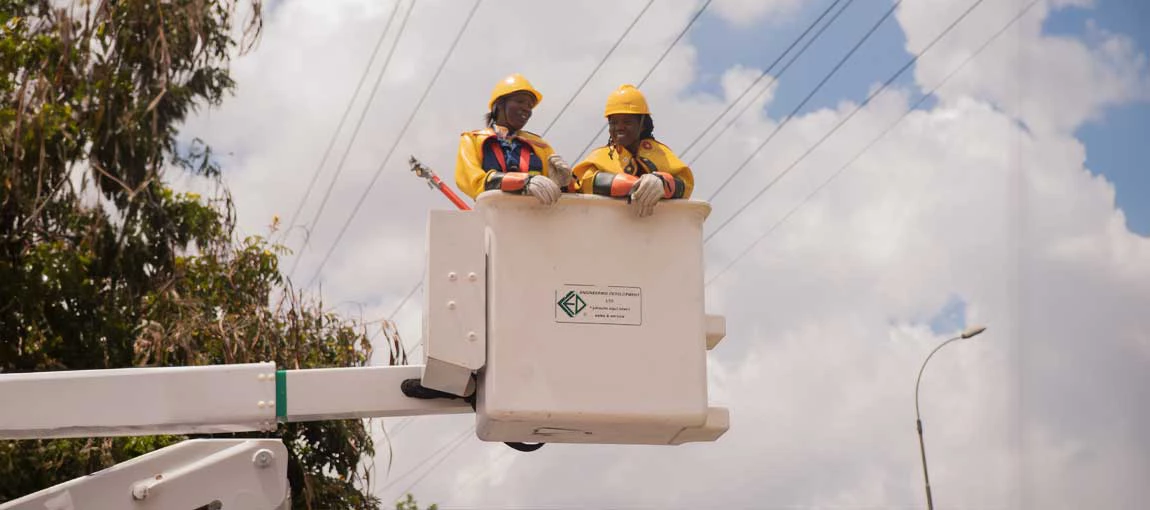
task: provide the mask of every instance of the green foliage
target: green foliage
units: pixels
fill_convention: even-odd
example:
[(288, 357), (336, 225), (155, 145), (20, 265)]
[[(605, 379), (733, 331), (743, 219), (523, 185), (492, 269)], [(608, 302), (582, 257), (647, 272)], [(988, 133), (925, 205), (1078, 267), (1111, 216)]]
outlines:
[[(420, 510), (419, 506), (411, 494), (407, 494), (405, 499), (396, 502), (395, 510)], [(438, 510), (438, 506), (435, 504), (431, 505), (424, 510)]]
[[(218, 181), (220, 170), (203, 142), (180, 146), (177, 127), (195, 108), (216, 105), (235, 87), (227, 67), (232, 55), (245, 53), (256, 40), (260, 29), (259, 0), (78, 2), (66, 10), (47, 0), (0, 0), (0, 371), (13, 372), (273, 361), (286, 369), (364, 365), (372, 356), (365, 324), (324, 311), (323, 305), (292, 289), (277, 266), (284, 249), (259, 236), (236, 238), (232, 201)], [(280, 425), (278, 432), (289, 448), (293, 508), (379, 508), (380, 502), (368, 493), (368, 473), (363, 464), (375, 452), (372, 438), (361, 420)], [(180, 441), (183, 437), (154, 437), (0, 442), (0, 503)], [(219, 192), (211, 198), (175, 192), (164, 182), (165, 171), (187, 172), (216, 181)], [(248, 1), (253, 15), (241, 24), (241, 41), (232, 36), (240, 1)]]

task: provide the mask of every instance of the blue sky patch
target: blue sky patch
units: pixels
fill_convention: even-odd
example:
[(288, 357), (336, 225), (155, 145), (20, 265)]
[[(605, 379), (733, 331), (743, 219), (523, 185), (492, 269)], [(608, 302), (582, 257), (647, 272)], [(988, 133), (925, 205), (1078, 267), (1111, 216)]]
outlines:
[(948, 300), (936, 314), (928, 320), (928, 324), (932, 332), (937, 335), (944, 335), (953, 334), (961, 331), (966, 328), (966, 312), (967, 306), (966, 302), (957, 296), (951, 296)]
[[(734, 27), (715, 15), (706, 12), (691, 35), (692, 43), (699, 49), (701, 78), (695, 85), (695, 90), (717, 95), (721, 93), (720, 79), (724, 71), (737, 64), (761, 70), (766, 69), (834, 0), (825, 0), (809, 4), (787, 23), (765, 22), (757, 26), (742, 28)], [(781, 118), (790, 113), (890, 8), (889, 2), (854, 1), (833, 23), (786, 71), (780, 80), (774, 101), (767, 109), (772, 117)], [(796, 114), (801, 115), (824, 108), (832, 108), (844, 100), (859, 102), (865, 99), (871, 86), (884, 82), (912, 57), (905, 50), (905, 36), (893, 14), (886, 19), (868, 39), (816, 94)], [(898, 86), (913, 86), (913, 65), (893, 85)], [(820, 26), (828, 20), (841, 8), (844, 1), (820, 22)], [(788, 62), (792, 54), (787, 55), (772, 74)], [(791, 53), (797, 52), (802, 46), (801, 42)], [(817, 26), (808, 37), (818, 31)]]
[[(1150, 194), (1150, 144), (1143, 142), (1150, 131), (1150, 103), (1142, 102), (1109, 109), (1099, 121), (1084, 124), (1075, 134), (1087, 147), (1086, 167), (1116, 184), (1117, 204), (1126, 214), (1128, 228), (1137, 234), (1150, 236)], [(690, 91), (721, 95), (721, 74), (735, 64), (761, 70), (766, 69), (834, 0), (807, 3), (801, 12), (791, 14), (787, 21), (767, 20), (750, 27), (733, 26), (712, 12), (705, 13), (689, 36), (699, 53), (700, 76)], [(891, 6), (891, 2), (854, 1), (783, 75), (767, 113), (778, 120), (788, 115), (830, 70)], [(865, 99), (871, 87), (885, 81), (912, 56), (905, 51), (905, 35), (892, 15), (796, 114), (801, 115), (847, 101), (860, 102)], [(1084, 37), (1089, 23), (1100, 29), (1132, 37), (1142, 55), (1150, 52), (1150, 3), (1143, 0), (1099, 0), (1095, 8), (1066, 7), (1051, 13), (1043, 28), (1047, 34)], [(913, 65), (893, 85), (913, 89)], [(935, 101), (929, 98), (920, 108), (933, 108)], [(821, 22), (826, 22), (841, 5)], [(779, 68), (789, 60), (789, 56), (783, 59)]]
[[(1109, 109), (1099, 121), (1089, 122), (1079, 128), (1075, 134), (1085, 144), (1087, 152), (1086, 167), (1094, 173), (1102, 175), (1115, 184), (1117, 205), (1125, 212), (1128, 229), (1143, 236), (1150, 236), (1150, 190), (1150, 144), (1145, 143), (1150, 132), (1150, 103), (1142, 102)], [(1098, 29), (1127, 36), (1134, 40), (1140, 53), (1145, 54), (1150, 50), (1150, 3), (1143, 0), (1100, 0), (1094, 9), (1066, 8), (1053, 12), (1045, 23), (1044, 30), (1048, 34), (1079, 37), (1084, 35), (1091, 22)]]

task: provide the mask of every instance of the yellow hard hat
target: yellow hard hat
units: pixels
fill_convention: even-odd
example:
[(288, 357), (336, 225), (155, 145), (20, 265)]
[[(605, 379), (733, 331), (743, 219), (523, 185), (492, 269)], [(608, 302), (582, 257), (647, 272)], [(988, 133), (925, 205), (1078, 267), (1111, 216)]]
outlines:
[(518, 73), (514, 73), (497, 83), (492, 91), (489, 103), (488, 110), (493, 109), (495, 103), (499, 98), (512, 93), (522, 91), (530, 92), (535, 98), (536, 106), (542, 101), (542, 94), (537, 90), (533, 86), (525, 77)]
[(650, 114), (650, 113), (645, 97), (637, 88), (630, 84), (624, 84), (610, 94), (607, 101), (605, 109), (605, 117), (614, 114)]

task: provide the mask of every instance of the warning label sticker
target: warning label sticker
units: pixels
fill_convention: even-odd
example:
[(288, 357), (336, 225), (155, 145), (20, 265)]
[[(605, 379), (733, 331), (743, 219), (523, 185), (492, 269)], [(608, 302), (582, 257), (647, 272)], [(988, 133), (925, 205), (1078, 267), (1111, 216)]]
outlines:
[(555, 322), (621, 325), (642, 325), (642, 291), (640, 287), (567, 284), (555, 290)]

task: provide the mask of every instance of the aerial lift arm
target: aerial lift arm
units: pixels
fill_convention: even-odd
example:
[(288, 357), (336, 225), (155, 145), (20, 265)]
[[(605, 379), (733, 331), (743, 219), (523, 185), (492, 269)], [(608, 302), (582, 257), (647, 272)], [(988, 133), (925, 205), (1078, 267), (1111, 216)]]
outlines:
[(271, 362), (265, 363), (188, 367), (138, 368), (5, 374), (0, 380), (0, 439), (15, 439), (220, 433), (274, 431), (278, 422), (290, 422), (380, 417), (468, 413), (474, 411), (465, 401), (448, 399), (423, 400), (408, 398), (399, 390), (402, 380), (420, 377), (423, 366), (397, 366), (280, 370)]
[[(490, 442), (670, 445), (718, 440), (729, 428), (728, 409), (707, 405), (706, 353), (726, 334), (723, 317), (705, 314), (702, 272), (702, 225), (710, 206), (697, 201), (667, 201), (653, 217), (637, 218), (626, 204), (603, 197), (567, 196), (545, 209), (533, 199), (494, 191), (480, 195), (474, 211), (431, 211), (428, 223), (423, 329), (423, 365), (280, 370), (273, 363), (0, 374), (0, 439), (19, 439), (275, 431), (276, 423), (377, 417), (475, 413), (477, 438)], [(273, 509), (285, 507), (287, 451), (278, 439), (192, 440), (0, 506), (0, 510), (72, 510), (88, 508)], [(635, 266), (584, 264), (602, 255), (604, 248), (651, 262)], [(402, 388), (412, 381), (447, 398), (411, 398)], [(426, 173), (449, 198), (450, 189)]]
[[(472, 413), (472, 406), (459, 399), (418, 400), (402, 395), (400, 381), (421, 376), (422, 366), (398, 366), (289, 370), (277, 370), (273, 362), (218, 366), (145, 368), (5, 374), (0, 378), (0, 439), (132, 436), (155, 434), (189, 434), (273, 431), (277, 423), (357, 418)], [(71, 510), (124, 508), (141, 509), (219, 510), (234, 509), (270, 510), (289, 508), (287, 480), (287, 451), (281, 439), (207, 439), (186, 441), (1, 505), (0, 510)]]
[(275, 439), (207, 439), (186, 441), (141, 456), (85, 477), (78, 478), (1, 505), (3, 510), (83, 510), (87, 509), (190, 510), (287, 510), (290, 506), (290, 494), (287, 478), (288, 453), (282, 441)]

